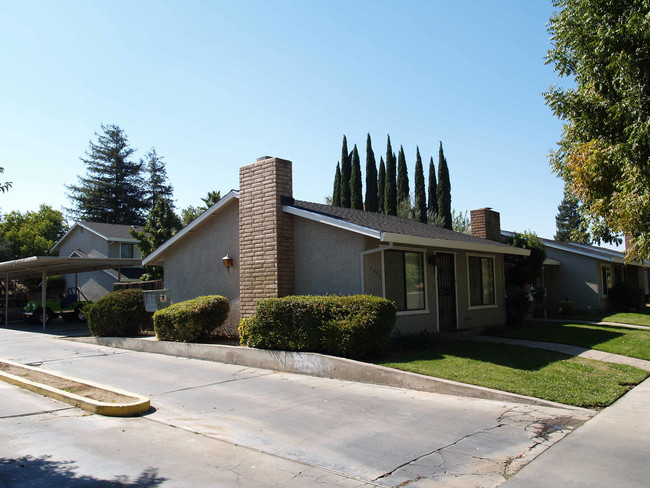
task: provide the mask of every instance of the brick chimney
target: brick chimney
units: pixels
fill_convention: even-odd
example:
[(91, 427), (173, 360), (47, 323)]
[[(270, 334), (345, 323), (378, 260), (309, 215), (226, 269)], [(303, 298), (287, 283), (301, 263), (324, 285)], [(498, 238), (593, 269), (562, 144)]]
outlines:
[(294, 249), (293, 216), (283, 213), (281, 198), (286, 197), (292, 198), (292, 161), (266, 156), (240, 169), (239, 211), (240, 308), (241, 318), (248, 317), (254, 313), (258, 299), (286, 296), (294, 293)]
[(500, 214), (488, 207), (483, 208), (470, 211), (471, 227), (471, 235), (477, 237), (495, 241), (501, 241)]

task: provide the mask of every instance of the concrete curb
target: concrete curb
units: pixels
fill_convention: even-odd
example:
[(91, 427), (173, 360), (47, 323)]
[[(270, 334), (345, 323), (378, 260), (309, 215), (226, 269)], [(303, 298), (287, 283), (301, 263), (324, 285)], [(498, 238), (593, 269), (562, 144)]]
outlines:
[(109, 391), (133, 398), (136, 401), (125, 403), (107, 403), (88, 398), (44, 384), (36, 382), (8, 373), (0, 371), (0, 380), (66, 403), (93, 413), (106, 416), (123, 417), (134, 416), (150, 410), (150, 401), (147, 397), (97, 383), (43, 370), (39, 368), (33, 367), (3, 359), (0, 362), (54, 377), (61, 378), (85, 385)]
[(238, 346), (181, 343), (161, 341), (149, 339), (111, 337), (84, 337), (65, 339), (74, 341), (142, 352), (146, 352), (206, 360), (276, 371), (321, 377), (443, 394), (507, 402), (551, 407), (586, 412), (590, 410), (540, 399), (418, 374), (353, 360), (314, 353), (296, 352), (256, 349)]

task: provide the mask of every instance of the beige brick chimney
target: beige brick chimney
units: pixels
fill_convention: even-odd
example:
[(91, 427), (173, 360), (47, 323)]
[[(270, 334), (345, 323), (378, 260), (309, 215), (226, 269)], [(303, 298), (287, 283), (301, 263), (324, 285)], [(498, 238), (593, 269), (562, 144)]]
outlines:
[(254, 313), (258, 299), (286, 296), (294, 293), (294, 248), (293, 217), (283, 212), (281, 197), (292, 197), (292, 165), (291, 161), (270, 157), (262, 157), (255, 162), (240, 169), (239, 210), (240, 310), (241, 318), (248, 317)]
[(477, 237), (495, 241), (501, 241), (500, 214), (488, 207), (483, 208), (470, 211), (471, 227), (471, 235)]

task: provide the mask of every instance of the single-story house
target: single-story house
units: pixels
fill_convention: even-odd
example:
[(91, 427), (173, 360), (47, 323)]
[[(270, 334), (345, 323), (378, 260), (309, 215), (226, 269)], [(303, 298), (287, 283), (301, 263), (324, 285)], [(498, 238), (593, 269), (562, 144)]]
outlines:
[(472, 211), (472, 236), (393, 216), (295, 200), (292, 189), (292, 162), (277, 158), (265, 157), (240, 169), (240, 189), (231, 191), (216, 204), (144, 259), (142, 264), (164, 266), (165, 288), (173, 303), (208, 294), (220, 294), (227, 297), (232, 305), (228, 324), (233, 327), (243, 318), (253, 315), (258, 299), (291, 295), (356, 294), (364, 293), (385, 297), (395, 302), (398, 308), (397, 331), (402, 334), (473, 329), (505, 323), (504, 254), (528, 255), (528, 251), (500, 244), (499, 214), (488, 208)]
[[(131, 228), (142, 230), (136, 226), (90, 222), (77, 222), (72, 227), (51, 249), (57, 251), (60, 257), (75, 257), (141, 259), (141, 252), (137, 246), (138, 241), (131, 236), (129, 232)], [(138, 280), (143, 273), (143, 267), (129, 267), (118, 270), (110, 269), (85, 273), (64, 275), (66, 282), (66, 288), (77, 287), (89, 301), (96, 301), (113, 291), (115, 282)]]
[[(624, 282), (643, 289), (648, 294), (647, 274), (646, 269), (650, 267), (649, 262), (625, 264), (623, 252), (591, 245), (564, 242), (541, 238), (545, 246), (546, 255), (541, 283), (546, 289), (548, 307), (550, 311), (559, 311), (562, 301), (572, 301), (574, 311), (603, 311), (609, 309), (608, 294), (614, 284)], [(503, 231), (502, 234), (512, 236), (512, 232)]]

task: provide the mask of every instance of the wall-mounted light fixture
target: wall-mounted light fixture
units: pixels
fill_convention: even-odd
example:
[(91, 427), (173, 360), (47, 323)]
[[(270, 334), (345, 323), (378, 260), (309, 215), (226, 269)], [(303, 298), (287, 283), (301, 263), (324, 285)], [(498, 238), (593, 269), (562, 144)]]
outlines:
[(226, 267), (229, 275), (230, 267), (234, 266), (233, 265), (233, 260), (228, 253), (223, 259), (224, 264)]

